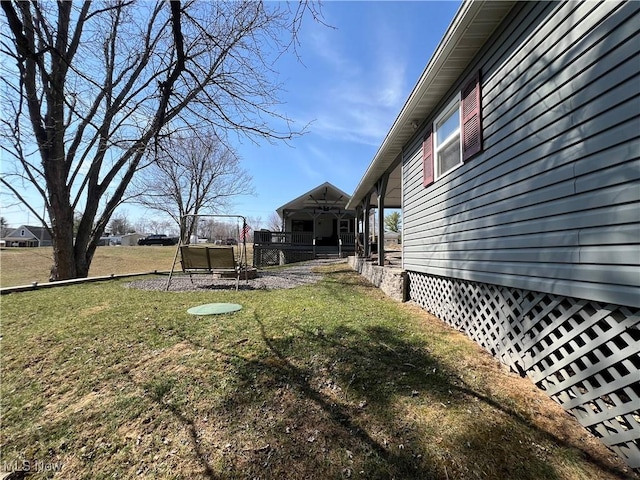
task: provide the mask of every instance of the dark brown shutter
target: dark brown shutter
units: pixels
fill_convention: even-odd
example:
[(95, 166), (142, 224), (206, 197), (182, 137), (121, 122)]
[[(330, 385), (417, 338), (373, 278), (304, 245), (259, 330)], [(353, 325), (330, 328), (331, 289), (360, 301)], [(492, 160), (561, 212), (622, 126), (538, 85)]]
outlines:
[(466, 161), (474, 155), (478, 153), (482, 150), (481, 100), (480, 93), (480, 72), (469, 82), (465, 86), (462, 91), (462, 141), (463, 161)]
[(433, 160), (433, 137), (432, 132), (430, 129), (426, 134), (423, 141), (423, 185), (426, 187), (433, 183), (434, 179)]

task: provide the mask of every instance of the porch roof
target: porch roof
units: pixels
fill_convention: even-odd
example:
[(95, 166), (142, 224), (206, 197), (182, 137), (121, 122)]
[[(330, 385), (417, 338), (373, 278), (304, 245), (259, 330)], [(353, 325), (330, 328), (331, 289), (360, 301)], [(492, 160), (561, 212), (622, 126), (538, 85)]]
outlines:
[(275, 210), (281, 218), (285, 210), (296, 210), (329, 209), (340, 209), (344, 210), (351, 197), (346, 193), (327, 181)]
[(384, 201), (387, 208), (401, 208), (401, 156), (403, 147), (415, 136), (419, 128), (432, 112), (474, 58), (493, 32), (500, 24), (516, 2), (512, 1), (474, 1), (466, 0), (461, 6), (391, 128), (355, 190), (346, 208), (353, 209), (368, 197), (371, 205), (377, 206), (377, 199), (371, 194), (378, 180), (388, 172), (390, 176)]

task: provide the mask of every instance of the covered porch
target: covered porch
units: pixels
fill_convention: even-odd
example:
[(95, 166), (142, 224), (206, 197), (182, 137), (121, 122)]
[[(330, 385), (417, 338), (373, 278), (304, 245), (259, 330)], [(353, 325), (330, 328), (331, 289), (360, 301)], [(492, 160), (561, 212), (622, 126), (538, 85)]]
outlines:
[(350, 196), (330, 183), (326, 182), (275, 210), (281, 219), (281, 227), (279, 231), (262, 230), (254, 232), (254, 265), (258, 267), (273, 265), (278, 265), (324, 257), (344, 257), (355, 254), (357, 241), (356, 230), (356, 212), (345, 208)]
[[(385, 217), (389, 210), (398, 210), (402, 208), (402, 189), (401, 182), (402, 174), (401, 151), (394, 157), (390, 157), (389, 162), (381, 166), (370, 166), (346, 207), (356, 211), (356, 235), (363, 240), (361, 248), (356, 254), (381, 267), (386, 266), (401, 270), (403, 266), (402, 255), (402, 250), (398, 245), (398, 241), (393, 242), (385, 237)], [(395, 243), (394, 247), (390, 248), (391, 243)]]

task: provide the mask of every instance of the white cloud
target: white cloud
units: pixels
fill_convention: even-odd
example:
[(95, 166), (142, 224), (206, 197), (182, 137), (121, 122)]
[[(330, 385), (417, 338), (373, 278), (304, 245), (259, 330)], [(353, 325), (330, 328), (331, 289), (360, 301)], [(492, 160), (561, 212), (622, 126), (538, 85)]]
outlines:
[(335, 42), (331, 39), (335, 37), (336, 31), (325, 27), (316, 27), (309, 35), (313, 52), (316, 55), (326, 64), (329, 69), (348, 75), (355, 72), (355, 64), (351, 61), (343, 54), (336, 50)]
[(376, 146), (380, 144), (398, 113), (406, 94), (406, 60), (400, 56), (401, 49), (396, 48), (396, 36), (389, 28), (383, 29), (367, 28), (363, 26), (360, 31), (375, 31), (372, 37), (363, 38), (366, 44), (360, 47), (367, 55), (343, 42), (339, 31), (327, 29), (313, 32), (312, 41), (314, 52), (324, 64), (322, 77), (317, 81), (315, 112), (314, 116), (316, 120), (311, 127), (312, 132), (331, 140), (341, 140)]

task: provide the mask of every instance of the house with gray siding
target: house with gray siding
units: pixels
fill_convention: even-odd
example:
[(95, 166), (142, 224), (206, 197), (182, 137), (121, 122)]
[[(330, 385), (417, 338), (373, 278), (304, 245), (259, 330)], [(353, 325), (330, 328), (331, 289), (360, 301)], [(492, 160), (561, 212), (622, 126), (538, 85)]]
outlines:
[(355, 211), (344, 209), (350, 199), (349, 195), (329, 182), (325, 182), (281, 206), (276, 210), (282, 226), (275, 232), (264, 230), (254, 232), (254, 265), (260, 267), (309, 260), (320, 257), (333, 256), (341, 257), (352, 254), (356, 250), (355, 222)]
[(52, 241), (49, 230), (41, 226), (37, 226), (21, 225), (21, 226), (8, 232), (5, 238), (4, 236), (2, 239), (7, 247), (41, 247), (52, 246)]
[[(407, 278), (407, 297), (451, 325), (464, 332), (515, 371), (529, 378), (636, 469), (640, 469), (640, 33), (640, 2), (479, 2), (463, 3), (345, 208), (356, 209), (361, 220), (375, 207), (383, 219), (385, 208), (402, 208), (402, 266)], [(384, 266), (384, 248), (376, 261)]]

